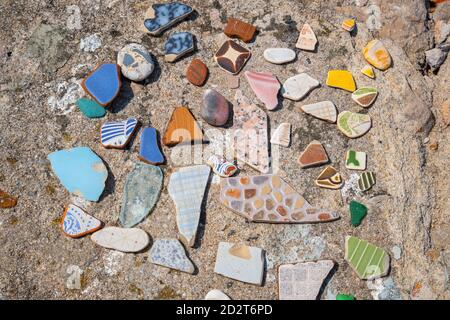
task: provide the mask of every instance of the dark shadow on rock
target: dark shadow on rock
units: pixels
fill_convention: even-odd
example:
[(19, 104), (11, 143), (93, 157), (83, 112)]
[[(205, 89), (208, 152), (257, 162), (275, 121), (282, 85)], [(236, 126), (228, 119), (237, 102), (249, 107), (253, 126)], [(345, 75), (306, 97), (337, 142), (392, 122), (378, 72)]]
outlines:
[(358, 27), (356, 23), (355, 22), (355, 26), (354, 29), (350, 32), (350, 36), (352, 37), (356, 37), (358, 33)]
[(149, 52), (150, 55), (153, 60), (154, 64), (154, 69), (150, 76), (140, 82), (142, 85), (146, 86), (150, 84), (152, 84), (158, 81), (159, 81), (160, 77), (161, 77), (162, 71), (161, 67), (157, 59), (153, 54)]
[(110, 195), (114, 194), (115, 190), (115, 177), (109, 165), (104, 159), (99, 156), (102, 160), (108, 172), (108, 176), (105, 183), (105, 187), (104, 190), (99, 199), (98, 202), (100, 202), (105, 198)]
[(206, 209), (209, 191), (211, 186), (213, 177), (214, 177), (214, 173), (211, 172), (206, 186), (204, 195), (201, 206), (199, 223), (196, 236), (195, 241), (193, 248), (197, 249), (201, 247), (202, 242), (205, 232), (207, 222), (206, 213)]
[(109, 109), (110, 113), (118, 113), (124, 109), (130, 102), (134, 97), (134, 94), (131, 88), (131, 83), (129, 80), (123, 79), (121, 88), (118, 97), (115, 98)]
[(228, 100), (229, 112), (229, 116), (227, 121), (222, 127), (226, 129), (233, 127), (234, 121), (233, 123), (234, 117), (234, 111), (233, 104), (229, 101)]

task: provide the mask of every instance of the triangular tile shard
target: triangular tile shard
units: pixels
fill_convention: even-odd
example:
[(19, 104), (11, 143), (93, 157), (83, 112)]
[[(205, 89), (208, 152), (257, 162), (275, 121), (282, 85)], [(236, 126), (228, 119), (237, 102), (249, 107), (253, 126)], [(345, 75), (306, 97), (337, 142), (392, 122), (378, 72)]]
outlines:
[(279, 266), (278, 273), (278, 278), (279, 300), (316, 300), (324, 281), (335, 265), (334, 261), (330, 260), (321, 260), (316, 262), (308, 262), (293, 264), (284, 264)]
[(378, 92), (376, 88), (368, 87), (364, 87), (357, 90), (352, 93), (352, 100), (354, 101), (361, 106), (366, 108), (370, 106), (375, 100), (378, 94)]
[(315, 140), (311, 142), (301, 154), (298, 159), (298, 162), (302, 168), (306, 168), (314, 166), (318, 166), (329, 162), (329, 159), (324, 147), (319, 141)]
[(64, 234), (72, 238), (78, 238), (83, 236), (94, 232), (101, 228), (102, 222), (94, 217), (88, 214), (82, 209), (77, 206), (71, 204), (66, 208), (61, 224), (62, 230)]
[(121, 81), (120, 68), (117, 64), (113, 63), (104, 63), (99, 66), (84, 79), (81, 84), (82, 88), (99, 104), (104, 107), (108, 106), (115, 98), (119, 94), (121, 86)]
[(151, 8), (146, 12), (146, 18), (144, 24), (150, 34), (156, 36), (161, 34), (165, 30), (177, 22), (183, 19), (192, 13), (193, 9), (191, 7), (181, 3), (175, 2), (174, 3), (162, 4), (153, 4)]
[(285, 147), (289, 147), (290, 143), (291, 129), (291, 124), (289, 123), (281, 123), (278, 127), (274, 132), (271, 138), (271, 143), (273, 144), (277, 144)]
[(184, 167), (175, 172), (171, 175), (168, 187), (169, 194), (174, 202), (176, 207), (176, 220), (181, 239), (190, 246), (194, 246), (199, 221), (200, 217), (201, 207), (210, 173), (210, 167), (206, 165), (197, 165), (199, 166)]
[(386, 251), (364, 240), (351, 236), (346, 236), (345, 243), (345, 259), (361, 279), (367, 280), (371, 280), (388, 275), (390, 263), (390, 258)]
[(277, 223), (314, 223), (334, 221), (339, 218), (338, 212), (333, 212), (315, 207), (310, 204), (297, 192), (293, 188), (277, 175), (260, 175), (258, 176), (244, 176), (221, 179), (220, 201), (228, 208), (250, 221), (256, 222)]
[(305, 23), (302, 28), (299, 35), (296, 45), (297, 48), (308, 51), (314, 51), (317, 43), (318, 42), (316, 37), (310, 25), (306, 23)]
[(327, 166), (320, 174), (318, 177), (315, 181), (315, 183), (317, 186), (329, 189), (338, 189), (342, 187), (344, 182), (340, 174), (336, 169), (331, 166)]
[(187, 256), (184, 248), (182, 244), (176, 239), (157, 239), (154, 243), (149, 253), (150, 261), (151, 263), (172, 269), (192, 274), (196, 270), (192, 262)]
[(335, 123), (337, 119), (337, 110), (333, 102), (329, 101), (323, 101), (321, 102), (315, 103), (301, 106), (301, 110), (306, 113), (311, 115), (316, 118), (332, 123)]
[(277, 78), (273, 74), (266, 72), (258, 72), (246, 71), (245, 76), (250, 85), (251, 88), (259, 100), (264, 103), (267, 110), (273, 110), (277, 107), (278, 103), (278, 91), (280, 90), (281, 86)]
[(168, 123), (162, 140), (165, 145), (169, 146), (173, 146), (179, 144), (203, 143), (203, 134), (201, 129), (197, 122), (188, 108), (180, 106), (175, 108), (170, 119)]

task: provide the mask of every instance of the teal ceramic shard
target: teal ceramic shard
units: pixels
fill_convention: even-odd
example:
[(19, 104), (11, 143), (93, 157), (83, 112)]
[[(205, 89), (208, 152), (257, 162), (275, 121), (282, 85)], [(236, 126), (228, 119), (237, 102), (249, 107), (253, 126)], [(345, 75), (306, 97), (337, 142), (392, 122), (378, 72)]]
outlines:
[(106, 112), (105, 108), (100, 105), (96, 102), (92, 100), (83, 98), (82, 98), (78, 100), (77, 99), (76, 104), (80, 110), (86, 117), (91, 118), (100, 118), (104, 116), (105, 116)]
[(97, 201), (103, 192), (106, 180), (108, 176), (108, 172), (101, 158), (96, 155), (89, 147), (78, 147), (72, 149), (56, 151), (48, 155), (48, 158), (51, 163), (52, 169), (60, 181), (69, 192), (90, 201)]

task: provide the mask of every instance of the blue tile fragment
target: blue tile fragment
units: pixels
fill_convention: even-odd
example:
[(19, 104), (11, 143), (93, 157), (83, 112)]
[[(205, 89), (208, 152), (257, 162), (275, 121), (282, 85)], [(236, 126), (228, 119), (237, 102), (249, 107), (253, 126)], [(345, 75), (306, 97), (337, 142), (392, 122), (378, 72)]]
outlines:
[(162, 4), (156, 4), (152, 5), (152, 9), (151, 18), (145, 19), (144, 24), (145, 26), (152, 35), (157, 35), (188, 15), (194, 10), (191, 7), (181, 3), (175, 2), (174, 3)]
[(188, 32), (178, 32), (171, 35), (165, 44), (165, 60), (169, 62), (173, 62), (183, 55), (189, 52), (194, 50), (194, 44), (193, 35)]
[(106, 106), (110, 104), (119, 93), (121, 85), (121, 82), (119, 68), (116, 64), (112, 63), (106, 63), (101, 65), (83, 80), (82, 85), (83, 89), (102, 106)]
[(160, 164), (164, 162), (164, 157), (160, 150), (158, 143), (157, 137), (158, 137), (156, 129), (151, 127), (147, 127), (142, 130), (140, 141), (140, 147), (139, 158), (143, 161), (152, 164)]

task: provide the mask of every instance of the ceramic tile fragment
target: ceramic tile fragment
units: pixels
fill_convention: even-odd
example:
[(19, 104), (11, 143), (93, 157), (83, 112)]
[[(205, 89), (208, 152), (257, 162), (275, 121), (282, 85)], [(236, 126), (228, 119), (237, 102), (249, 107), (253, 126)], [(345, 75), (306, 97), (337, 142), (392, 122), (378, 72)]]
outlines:
[(236, 37), (247, 43), (251, 41), (253, 38), (256, 31), (256, 27), (250, 24), (234, 18), (228, 18), (227, 24), (224, 30), (224, 32), (227, 36), (232, 37)]
[(321, 165), (329, 162), (329, 159), (325, 150), (322, 144), (318, 141), (315, 140), (310, 143), (300, 155), (298, 159), (298, 162), (302, 168), (307, 168), (309, 167)]
[(115, 98), (119, 94), (121, 86), (121, 82), (119, 66), (114, 63), (104, 63), (99, 66), (93, 71), (82, 81), (81, 85), (85, 92), (89, 94), (97, 103), (104, 107), (110, 104)]
[(163, 163), (165, 159), (160, 149), (158, 141), (158, 134), (155, 128), (147, 127), (142, 130), (140, 138), (140, 144), (139, 159), (150, 164), (154, 164), (155, 165)]
[(193, 35), (188, 32), (176, 32), (169, 37), (165, 44), (165, 61), (170, 62), (174, 62), (186, 54), (194, 50), (194, 42)]
[(351, 72), (344, 70), (329, 70), (328, 73), (326, 83), (328, 86), (342, 89), (347, 91), (352, 92), (356, 90), (356, 85), (352, 75)]
[(350, 138), (356, 138), (362, 136), (370, 130), (371, 126), (371, 119), (369, 115), (365, 114), (354, 113), (349, 111), (342, 111), (338, 116), (337, 122), (338, 128), (345, 135)]
[(258, 222), (279, 223), (307, 223), (326, 222), (335, 220), (339, 218), (339, 213), (318, 208), (311, 205), (287, 183), (277, 175), (260, 175), (258, 176), (243, 176), (225, 179), (221, 179), (220, 201), (228, 208), (250, 221)]
[(251, 55), (250, 51), (231, 40), (226, 40), (223, 44), (219, 50), (215, 53), (214, 60), (218, 63), (219, 67), (225, 71), (234, 75), (240, 72), (243, 67)]
[(108, 172), (102, 160), (88, 147), (78, 147), (71, 149), (56, 151), (48, 155), (48, 158), (51, 163), (52, 169), (55, 174), (66, 189), (71, 193), (90, 201), (98, 201), (105, 187), (105, 183), (108, 176)]
[(157, 239), (153, 244), (151, 249), (149, 253), (150, 262), (161, 266), (180, 271), (192, 274), (194, 273), (195, 268), (192, 262), (187, 256), (184, 248), (182, 244), (176, 239)]
[(186, 77), (190, 83), (191, 83), (197, 86), (203, 86), (206, 81), (207, 77), (208, 77), (209, 71), (207, 67), (203, 62), (202, 60), (198, 59), (193, 59), (188, 67), (186, 71)]
[(6, 209), (7, 208), (12, 208), (16, 206), (17, 204), (17, 199), (11, 196), (5, 192), (0, 189), (0, 208)]
[(364, 66), (361, 70), (361, 74), (362, 73), (368, 77), (373, 79), (375, 78), (375, 74), (373, 69), (372, 66), (368, 65)]
[(345, 243), (345, 259), (361, 279), (366, 279), (370, 280), (388, 275), (390, 260), (388, 253), (384, 250), (364, 240), (351, 236), (346, 236)]
[(206, 165), (197, 165), (199, 166), (184, 167), (173, 173), (170, 177), (168, 188), (168, 192), (175, 204), (176, 208), (176, 219), (179, 232), (181, 237), (189, 246), (193, 246), (195, 241), (200, 215), (201, 207), (206, 187), (210, 173), (210, 167)]
[(356, 151), (351, 149), (347, 151), (345, 160), (345, 164), (346, 168), (353, 170), (366, 170), (367, 156), (365, 152)]
[(272, 110), (276, 108), (278, 104), (278, 92), (281, 86), (278, 80), (273, 74), (264, 72), (258, 72), (246, 71), (245, 74), (246, 78), (250, 85), (253, 91), (259, 100), (263, 102), (268, 110)]
[(334, 261), (330, 260), (320, 260), (316, 262), (308, 262), (292, 264), (284, 264), (279, 266), (278, 271), (278, 276), (279, 300), (316, 300), (325, 279), (333, 268), (334, 266)]
[(356, 23), (354, 19), (345, 19), (342, 23), (342, 25), (341, 25), (343, 29), (349, 32), (352, 32), (355, 28), (356, 27)]
[(162, 187), (163, 178), (163, 174), (160, 168), (155, 166), (143, 163), (136, 163), (132, 172), (128, 174), (124, 187), (123, 198), (119, 219), (121, 225), (126, 228), (133, 227), (144, 220), (154, 207), (159, 198)]
[(315, 182), (317, 186), (329, 189), (338, 189), (342, 187), (343, 183), (342, 177), (341, 176), (339, 172), (331, 166), (327, 166), (319, 175)]
[(215, 289), (211, 290), (206, 294), (206, 295), (204, 300), (232, 300), (226, 294), (219, 290)]
[(220, 242), (218, 247), (216, 260), (214, 270), (214, 272), (222, 275), (226, 277), (240, 281), (257, 285), (262, 285), (262, 283), (264, 272), (264, 252), (262, 249), (255, 247), (247, 246), (243, 244), (236, 244), (225, 242)]
[(376, 88), (368, 87), (364, 87), (357, 90), (352, 93), (352, 100), (356, 102), (358, 104), (363, 107), (369, 107), (375, 100), (378, 94), (378, 92)]
[(190, 6), (176, 2), (172, 3), (164, 4), (153, 4), (151, 8), (147, 11), (145, 20), (144, 24), (150, 34), (157, 36), (174, 24), (188, 16), (193, 10)]
[(288, 78), (283, 85), (281, 91), (283, 97), (292, 100), (297, 101), (301, 99), (306, 96), (309, 92), (320, 85), (319, 81), (318, 81), (305, 73), (302, 73), (289, 78)]
[(264, 51), (263, 55), (265, 59), (269, 62), (276, 64), (282, 64), (287, 63), (292, 61), (296, 59), (296, 54), (294, 50), (287, 48), (269, 48)]
[(230, 177), (234, 175), (237, 171), (238, 170), (237, 166), (233, 163), (229, 161), (228, 161), (222, 157), (216, 155), (212, 155), (208, 160), (208, 165), (210, 165), (214, 172), (215, 173), (222, 177)]
[(138, 120), (134, 118), (130, 118), (124, 121), (114, 122), (107, 122), (102, 125), (101, 130), (101, 143), (103, 147), (108, 148), (124, 149), (128, 144), (139, 125)]
[(337, 118), (337, 110), (333, 102), (329, 101), (322, 101), (320, 102), (301, 106), (301, 110), (306, 113), (311, 115), (317, 118), (331, 123), (335, 123)]
[(351, 222), (352, 226), (356, 227), (360, 225), (367, 213), (367, 207), (364, 205), (354, 200), (352, 200), (349, 205), (349, 209), (351, 218)]
[(98, 245), (106, 248), (115, 250), (123, 252), (138, 252), (143, 250), (149, 245), (150, 241), (149, 235), (141, 229), (137, 228), (128, 228), (110, 227), (106, 227), (96, 232), (91, 236), (91, 240)]
[(378, 69), (383, 71), (387, 69), (391, 66), (392, 62), (391, 57), (389, 53), (381, 41), (376, 39), (369, 42), (363, 49), (363, 54), (366, 60), (373, 66)]
[(361, 173), (360, 177), (358, 181), (358, 186), (361, 192), (362, 191), (366, 191), (370, 189), (376, 183), (376, 179), (375, 174), (376, 173), (368, 171), (366, 172)]
[(317, 43), (317, 39), (312, 29), (309, 24), (305, 23), (302, 28), (299, 35), (296, 45), (297, 48), (308, 51), (314, 51)]
[(131, 43), (124, 46), (118, 53), (117, 59), (117, 63), (121, 69), (122, 75), (130, 80), (135, 81), (142, 81), (149, 77), (152, 73), (155, 67), (155, 63), (152, 57), (149, 53), (147, 48), (140, 44), (135, 43)]
[(289, 123), (281, 123), (272, 135), (270, 142), (273, 144), (277, 144), (285, 147), (289, 147), (290, 143), (291, 129), (291, 124)]
[(175, 108), (170, 119), (168, 123), (162, 140), (164, 144), (168, 146), (173, 146), (182, 143), (203, 142), (203, 135), (202, 131), (200, 127), (191, 113), (188, 108), (180, 106)]
[(225, 125), (228, 121), (230, 112), (230, 106), (228, 101), (220, 93), (213, 89), (209, 89), (204, 92), (203, 97), (203, 104), (201, 110), (201, 115), (204, 120), (209, 124), (215, 126), (221, 126)]
[(349, 294), (344, 294), (340, 293), (336, 295), (336, 300), (356, 300), (356, 299), (353, 295)]
[(106, 115), (106, 109), (93, 100), (83, 98), (76, 100), (76, 104), (80, 110), (86, 117), (91, 118), (100, 118)]
[(61, 223), (62, 230), (64, 234), (72, 238), (78, 238), (83, 236), (94, 232), (101, 228), (102, 222), (94, 217), (88, 214), (82, 209), (77, 206), (70, 204), (65, 210)]

